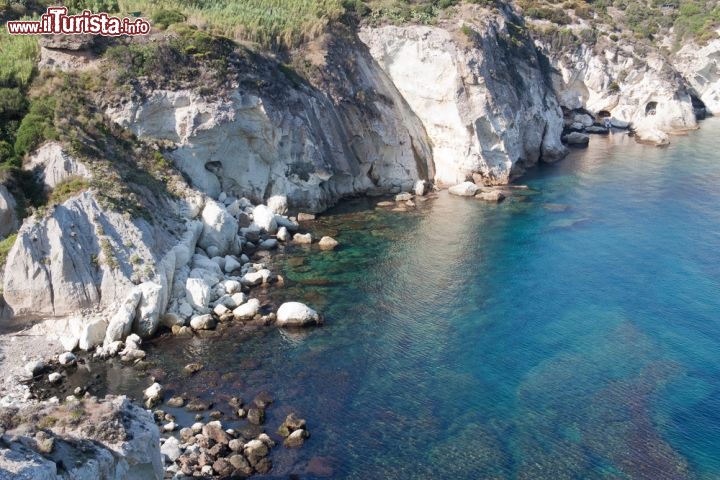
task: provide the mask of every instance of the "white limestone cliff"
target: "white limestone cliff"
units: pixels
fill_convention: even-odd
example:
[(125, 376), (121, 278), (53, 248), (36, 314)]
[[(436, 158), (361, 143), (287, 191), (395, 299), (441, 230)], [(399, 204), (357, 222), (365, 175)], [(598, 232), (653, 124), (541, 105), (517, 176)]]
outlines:
[(448, 186), (461, 182), (479, 172), (487, 183), (499, 184), (508, 183), (510, 178), (541, 159), (551, 162), (563, 157), (566, 149), (561, 145), (562, 117), (560, 109), (540, 67), (535, 51), (527, 37), (514, 35), (505, 16), (490, 14), (482, 9), (468, 8), (459, 23), (435, 27), (415, 26), (364, 28), (359, 34), (375, 59), (392, 80), (424, 125), (432, 141), (437, 183)]

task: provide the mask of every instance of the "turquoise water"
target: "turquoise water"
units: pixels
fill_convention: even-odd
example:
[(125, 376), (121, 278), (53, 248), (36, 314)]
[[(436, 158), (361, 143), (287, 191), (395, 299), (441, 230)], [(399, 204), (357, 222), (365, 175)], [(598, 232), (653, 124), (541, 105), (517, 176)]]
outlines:
[[(277, 397), (267, 423), (276, 426), (290, 409), (307, 419), (312, 436), (301, 450), (275, 449), (273, 475), (330, 476), (334, 478), (651, 479), (720, 479), (720, 134), (720, 120), (708, 120), (701, 129), (663, 149), (639, 145), (623, 135), (593, 138), (590, 149), (575, 152), (561, 163), (533, 170), (522, 180), (530, 189), (497, 206), (442, 194), (419, 212), (401, 213), (363, 209), (352, 203), (317, 222), (317, 231), (335, 235), (343, 247), (336, 252), (296, 249), (276, 260), (289, 285), (270, 296), (304, 301), (325, 313), (327, 325), (298, 335), (272, 329), (240, 339), (226, 334), (222, 338), (164, 341), (152, 353), (176, 357), (177, 370), (189, 359), (204, 361), (207, 372), (199, 378), (205, 394), (218, 400), (239, 392), (247, 399), (264, 388)], [(186, 381), (168, 381), (169, 394), (193, 387)]]

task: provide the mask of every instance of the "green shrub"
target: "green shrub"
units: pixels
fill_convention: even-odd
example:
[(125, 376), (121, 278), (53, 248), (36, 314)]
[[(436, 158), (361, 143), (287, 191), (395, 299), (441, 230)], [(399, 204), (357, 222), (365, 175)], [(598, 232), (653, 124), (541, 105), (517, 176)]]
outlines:
[(90, 184), (86, 178), (79, 176), (74, 176), (64, 180), (56, 186), (51, 192), (49, 198), (49, 204), (58, 204), (62, 203), (69, 198), (90, 188)]
[(39, 52), (38, 37), (33, 35), (10, 35), (4, 25), (0, 29), (0, 86), (24, 88), (29, 84), (36, 71), (36, 65)]
[(17, 237), (17, 233), (13, 233), (4, 239), (0, 240), (0, 267), (4, 267), (6, 263), (8, 254), (15, 242)]
[(69, 13), (79, 13), (83, 10), (88, 9), (95, 13), (99, 13), (103, 12), (108, 13), (114, 13), (120, 10), (118, 2), (115, 0), (66, 0), (62, 3), (68, 8)]
[(27, 109), (27, 101), (24, 95), (17, 87), (11, 88), (6, 88), (0, 87), (0, 119), (7, 121), (9, 119), (20, 119)]
[(561, 8), (539, 7), (530, 7), (524, 12), (528, 17), (547, 20), (555, 24), (562, 25), (566, 25), (572, 23), (570, 16)]
[(18, 129), (15, 141), (14, 149), (16, 156), (21, 157), (30, 152), (45, 140), (54, 139), (58, 139), (58, 133), (54, 126), (56, 100), (52, 97), (41, 97), (32, 100), (28, 114), (23, 119)]
[(153, 14), (152, 19), (154, 25), (164, 29), (173, 24), (178, 23), (182, 23), (187, 19), (183, 14), (176, 10), (167, 10), (163, 9), (158, 11)]

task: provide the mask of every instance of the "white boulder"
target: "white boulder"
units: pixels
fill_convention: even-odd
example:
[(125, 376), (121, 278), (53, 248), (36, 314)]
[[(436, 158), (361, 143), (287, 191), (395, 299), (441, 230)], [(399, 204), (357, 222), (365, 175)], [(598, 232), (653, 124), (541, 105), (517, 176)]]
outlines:
[(336, 248), (339, 244), (340, 243), (333, 238), (328, 236), (325, 236), (320, 239), (319, 243), (319, 247), (324, 250), (331, 250)]
[(448, 190), (450, 194), (460, 196), (474, 196), (477, 192), (479, 188), (476, 184), (472, 182), (467, 181), (451, 187)]
[(259, 312), (260, 308), (260, 301), (254, 298), (249, 300), (244, 304), (238, 307), (233, 310), (233, 316), (238, 320), (247, 320), (251, 319)]
[(194, 308), (202, 310), (207, 308), (210, 301), (211, 293), (211, 288), (206, 282), (201, 279), (195, 278), (188, 278), (186, 282), (186, 296), (190, 305)]
[(278, 240), (282, 242), (286, 242), (290, 240), (290, 235), (288, 231), (287, 227), (283, 226), (279, 228), (276, 236)]
[(266, 203), (268, 208), (275, 214), (283, 215), (287, 213), (288, 209), (288, 201), (286, 196), (280, 195), (276, 195), (269, 198)]
[(281, 305), (277, 312), (277, 325), (280, 327), (302, 327), (310, 325), (316, 325), (321, 323), (321, 318), (317, 312), (304, 304), (299, 302), (286, 302)]
[(161, 285), (153, 282), (145, 282), (137, 286), (141, 292), (141, 297), (137, 307), (133, 323), (133, 331), (143, 338), (151, 337), (155, 333), (159, 325), (160, 315), (163, 309), (162, 303), (163, 297), (163, 289)]
[(190, 326), (195, 330), (213, 330), (216, 326), (216, 322), (212, 315), (208, 314), (196, 316), (190, 320)]
[(216, 246), (219, 254), (233, 254), (238, 253), (238, 248), (236, 240), (238, 225), (237, 220), (228, 212), (224, 206), (213, 200), (209, 199), (206, 203), (203, 209), (201, 217), (203, 224), (202, 233), (197, 244), (207, 251), (209, 246)]
[(105, 336), (108, 324), (104, 319), (93, 319), (85, 324), (80, 333), (79, 342), (79, 348), (83, 350), (88, 351), (92, 349), (96, 346), (102, 344)]
[(108, 326), (103, 344), (107, 345), (115, 341), (121, 340), (128, 336), (131, 332), (137, 309), (142, 293), (139, 288), (133, 288), (120, 305), (118, 309), (111, 319)]
[(312, 234), (308, 233), (304, 234), (297, 233), (293, 235), (293, 240), (295, 243), (302, 244), (311, 244), (313, 240)]
[(253, 220), (256, 226), (270, 234), (276, 233), (278, 227), (275, 218), (275, 213), (268, 207), (264, 205), (258, 205), (253, 210)]

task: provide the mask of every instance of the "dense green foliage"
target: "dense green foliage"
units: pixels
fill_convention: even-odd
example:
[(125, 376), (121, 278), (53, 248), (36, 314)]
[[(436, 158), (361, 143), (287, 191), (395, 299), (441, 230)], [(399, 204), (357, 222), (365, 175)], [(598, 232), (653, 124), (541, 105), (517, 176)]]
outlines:
[(21, 158), (27, 153), (33, 150), (44, 140), (54, 139), (58, 139), (58, 133), (54, 127), (55, 117), (54, 118), (57, 102), (54, 97), (38, 97), (31, 99), (29, 112), (25, 116), (22, 121), (17, 132), (14, 149), (17, 156)]
[(178, 14), (193, 23), (216, 34), (240, 40), (245, 40), (257, 43), (264, 47), (293, 46), (320, 33), (328, 23), (338, 20), (346, 12), (343, 0), (239, 0), (235, 1), (205, 0), (182, 1), (178, 0), (167, 0), (160, 2), (145, 0), (120, 0), (121, 12), (140, 12), (144, 17), (154, 19), (162, 27), (178, 22)]
[(0, 267), (4, 266), (7, 260), (8, 253), (14, 244), (17, 237), (17, 233), (13, 233), (4, 239), (0, 240)]
[(702, 44), (716, 36), (715, 30), (720, 24), (720, 6), (716, 0), (707, 1), (701, 0), (550, 0), (543, 1), (532, 0), (517, 0), (527, 17), (548, 20), (557, 25), (573, 23), (569, 11), (577, 18), (587, 20), (593, 23), (604, 23), (617, 31), (628, 30), (638, 38), (653, 41), (659, 34), (668, 33), (673, 27), (678, 42), (691, 38)]
[(12, 36), (3, 28), (0, 32), (0, 165), (15, 165), (19, 164), (19, 159), (15, 154), (15, 148), (8, 148), (15, 145), (16, 134), (21, 122), (27, 111), (28, 103), (26, 99), (26, 91), (36, 71), (36, 64), (39, 51), (37, 37), (31, 36)]

